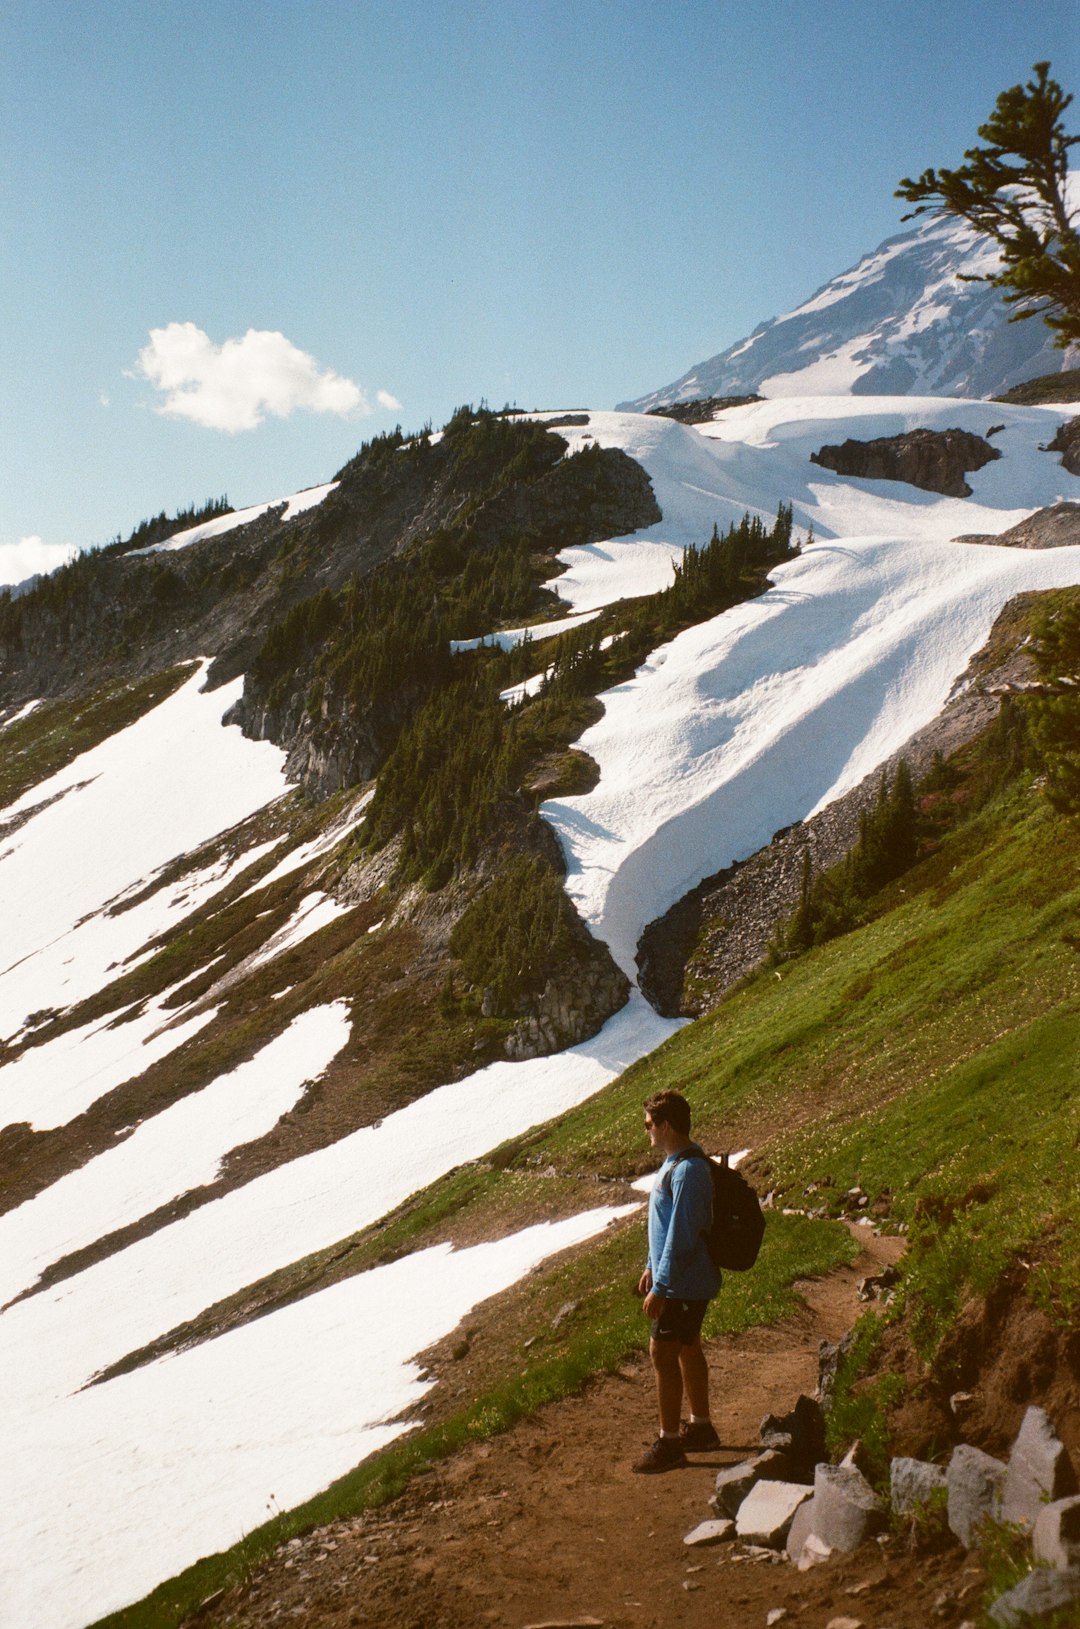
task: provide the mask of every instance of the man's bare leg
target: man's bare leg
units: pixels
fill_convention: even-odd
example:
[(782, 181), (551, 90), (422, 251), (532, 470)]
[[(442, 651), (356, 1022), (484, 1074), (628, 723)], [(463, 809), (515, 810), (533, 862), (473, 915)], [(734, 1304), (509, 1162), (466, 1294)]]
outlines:
[(682, 1380), (692, 1416), (698, 1420), (706, 1420), (710, 1417), (709, 1402), (709, 1381), (707, 1361), (699, 1338), (679, 1348), (679, 1362)]
[(650, 1354), (655, 1373), (658, 1410), (661, 1430), (677, 1438), (680, 1428), (683, 1387), (682, 1353), (685, 1349), (676, 1341), (654, 1339), (650, 1340)]

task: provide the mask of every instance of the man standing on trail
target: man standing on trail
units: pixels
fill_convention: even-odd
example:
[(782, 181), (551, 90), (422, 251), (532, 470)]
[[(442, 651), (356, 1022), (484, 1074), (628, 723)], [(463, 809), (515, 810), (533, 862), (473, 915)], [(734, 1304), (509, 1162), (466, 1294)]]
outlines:
[[(636, 1473), (653, 1473), (687, 1465), (686, 1452), (716, 1449), (721, 1445), (710, 1419), (708, 1370), (699, 1335), (707, 1304), (720, 1288), (721, 1276), (710, 1255), (705, 1238), (712, 1216), (712, 1178), (699, 1146), (690, 1139), (691, 1109), (684, 1096), (664, 1090), (645, 1101), (645, 1127), (652, 1146), (666, 1155), (650, 1194), (648, 1217), (649, 1257), (638, 1287), (651, 1323), (650, 1355), (654, 1369), (660, 1426), (659, 1438), (632, 1466)], [(680, 1423), (684, 1389), (691, 1409), (690, 1423)]]

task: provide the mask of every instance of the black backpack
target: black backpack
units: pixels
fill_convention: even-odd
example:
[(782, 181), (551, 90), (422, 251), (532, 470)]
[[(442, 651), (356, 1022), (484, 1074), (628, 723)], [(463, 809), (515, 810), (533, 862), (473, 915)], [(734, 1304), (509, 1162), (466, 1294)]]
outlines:
[(727, 1152), (718, 1161), (696, 1147), (679, 1154), (676, 1159), (697, 1158), (707, 1160), (712, 1181), (712, 1220), (710, 1228), (703, 1234), (711, 1259), (719, 1269), (742, 1271), (751, 1268), (757, 1260), (765, 1228), (765, 1216), (756, 1193), (747, 1180), (731, 1166)]

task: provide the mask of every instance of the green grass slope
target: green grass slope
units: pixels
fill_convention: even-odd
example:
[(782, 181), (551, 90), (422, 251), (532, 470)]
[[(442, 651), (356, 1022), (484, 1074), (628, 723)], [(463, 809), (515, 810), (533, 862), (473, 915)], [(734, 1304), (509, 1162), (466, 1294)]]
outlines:
[[(1029, 775), (1011, 782), (879, 900), (877, 916), (855, 931), (759, 975), (577, 1110), (437, 1184), (355, 1245), (355, 1270), (440, 1238), (468, 1239), (477, 1226), (508, 1228), (581, 1204), (582, 1179), (631, 1177), (648, 1167), (641, 1126), (641, 1100), (663, 1086), (682, 1090), (695, 1105), (695, 1132), (709, 1148), (750, 1146), (749, 1168), (775, 1196), (765, 1251), (753, 1274), (729, 1278), (706, 1332), (720, 1333), (783, 1317), (793, 1306), (791, 1283), (850, 1257), (851, 1242), (834, 1218), (858, 1206), (848, 1190), (861, 1189), (865, 1208), (910, 1233), (904, 1280), (889, 1313), (896, 1350), (932, 1376), (966, 1307), (1021, 1271), (1021, 1294), (1060, 1330), (1075, 1325), (1080, 1298), (1080, 1199), (1075, 1178), (1080, 1131), (1080, 822), (1052, 811)], [(212, 1590), (250, 1570), (283, 1537), (391, 1498), (412, 1474), (469, 1439), (503, 1430), (523, 1413), (578, 1386), (641, 1344), (640, 1311), (627, 1290), (645, 1252), (640, 1216), (548, 1266), (500, 1303), (474, 1394), (375, 1457), (302, 1509), (279, 1517), (231, 1551), (209, 1559), (107, 1622), (115, 1626), (174, 1623)], [(887, 1406), (904, 1384), (895, 1374), (854, 1384), (862, 1367), (882, 1364), (880, 1336), (868, 1328), (849, 1357), (834, 1423), (835, 1439), (861, 1430), (880, 1459), (888, 1447)], [(553, 1313), (570, 1302), (576, 1311), (553, 1329)]]

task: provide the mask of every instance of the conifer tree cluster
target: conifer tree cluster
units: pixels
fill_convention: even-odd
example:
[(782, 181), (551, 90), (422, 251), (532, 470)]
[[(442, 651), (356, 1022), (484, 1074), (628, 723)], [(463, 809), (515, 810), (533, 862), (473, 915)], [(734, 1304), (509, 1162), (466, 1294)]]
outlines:
[(583, 931), (555, 870), (533, 855), (517, 855), (508, 860), (488, 887), (473, 902), (452, 931), (449, 944), (464, 977), (478, 993), (486, 993), (491, 1009), (509, 1015), (530, 998), (541, 994), (552, 966), (564, 968), (583, 946)]
[(1034, 651), (1041, 684), (1028, 703), (1034, 744), (1041, 757), (1046, 777), (1046, 793), (1053, 806), (1065, 814), (1080, 814), (1080, 591), (1072, 591), (1057, 608), (1045, 611), (1037, 630)]
[(901, 758), (891, 783), (883, 771), (874, 804), (860, 813), (858, 842), (840, 864), (814, 876), (809, 850), (804, 851), (799, 908), (773, 944), (773, 959), (795, 955), (850, 930), (863, 919), (867, 902), (885, 886), (904, 874), (917, 860), (919, 844), (919, 817), (909, 764)]
[(506, 708), (482, 679), (472, 674), (433, 693), (405, 726), (380, 773), (363, 830), (363, 845), (376, 850), (397, 836), (402, 842), (402, 863), (407, 873), (423, 879), (428, 887), (438, 888), (474, 859), (497, 823), (500, 807), (518, 791), (520, 763), (516, 740), (507, 725)]

